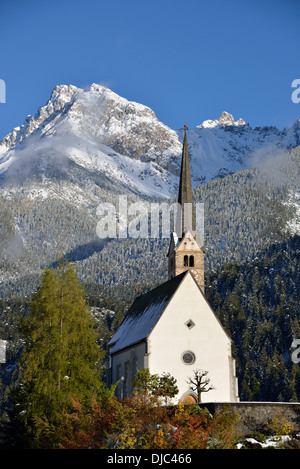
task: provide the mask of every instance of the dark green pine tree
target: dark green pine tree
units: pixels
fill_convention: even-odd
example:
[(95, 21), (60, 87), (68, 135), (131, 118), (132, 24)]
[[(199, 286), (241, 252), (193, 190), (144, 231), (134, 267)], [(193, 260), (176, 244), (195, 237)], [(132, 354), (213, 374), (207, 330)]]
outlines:
[(62, 261), (57, 268), (52, 270), (45, 270), (40, 287), (33, 299), (31, 306), (31, 312), (24, 321), (22, 327), (25, 342), (25, 346), (21, 361), (22, 384), (17, 401), (21, 423), (30, 445), (36, 447), (52, 447), (62, 423), (63, 416), (70, 411), (73, 400), (78, 400), (84, 404), (89, 404), (94, 397), (100, 392), (104, 385), (101, 379), (101, 359), (102, 353), (98, 345), (95, 329), (90, 311), (86, 305), (84, 291), (72, 266)]

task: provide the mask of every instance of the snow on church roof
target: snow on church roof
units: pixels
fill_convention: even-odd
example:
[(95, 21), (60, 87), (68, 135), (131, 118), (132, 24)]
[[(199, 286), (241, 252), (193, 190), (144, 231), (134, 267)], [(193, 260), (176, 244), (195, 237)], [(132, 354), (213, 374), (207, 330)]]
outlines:
[(136, 298), (120, 326), (108, 344), (110, 348), (110, 353), (112, 354), (123, 349), (146, 339), (159, 319), (177, 288), (187, 273), (187, 270), (181, 274), (171, 279), (152, 290)]

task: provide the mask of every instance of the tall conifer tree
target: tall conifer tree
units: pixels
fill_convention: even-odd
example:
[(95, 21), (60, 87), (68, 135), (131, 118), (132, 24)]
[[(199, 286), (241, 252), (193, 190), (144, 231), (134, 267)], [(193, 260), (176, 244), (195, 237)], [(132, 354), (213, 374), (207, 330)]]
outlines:
[[(26, 318), (22, 327), (25, 343), (24, 351), (21, 362), (22, 370), (22, 391), (19, 395), (21, 414), (26, 433), (30, 433), (37, 443), (45, 445), (45, 429), (48, 435), (55, 433), (61, 424), (62, 415), (70, 411), (73, 398), (83, 403), (89, 403), (93, 397), (97, 395), (103, 385), (100, 375), (101, 371), (100, 361), (102, 355), (99, 348), (91, 314), (85, 302), (85, 297), (83, 289), (72, 266), (65, 262), (61, 262), (57, 268), (52, 270), (45, 270), (40, 287), (33, 299), (31, 306), (31, 313)], [(41, 443), (40, 433), (44, 442)], [(49, 440), (51, 445), (51, 436)]]

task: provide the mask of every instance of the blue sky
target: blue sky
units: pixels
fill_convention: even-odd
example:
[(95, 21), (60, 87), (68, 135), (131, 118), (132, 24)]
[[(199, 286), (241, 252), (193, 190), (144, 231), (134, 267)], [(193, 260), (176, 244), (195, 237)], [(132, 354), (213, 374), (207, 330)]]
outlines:
[(6, 83), (6, 103), (0, 103), (0, 140), (16, 126), (21, 125), (28, 114), (34, 115), (39, 107), (47, 102), (54, 87), (58, 84), (72, 84), (79, 87), (88, 87), (92, 82), (104, 84), (123, 97), (150, 106), (162, 122), (174, 129), (182, 128), (185, 122), (192, 128), (207, 119), (217, 119), (224, 110), (232, 113), (235, 119), (241, 117), (253, 126), (274, 125), (281, 129), (294, 123), (300, 116), (300, 105), (292, 102), (292, 81), (300, 78), (300, 0), (216, 0), (212, 1), (194, 0), (108, 0), (59, 0), (46, 1), (28, 0), (0, 0), (0, 78)]

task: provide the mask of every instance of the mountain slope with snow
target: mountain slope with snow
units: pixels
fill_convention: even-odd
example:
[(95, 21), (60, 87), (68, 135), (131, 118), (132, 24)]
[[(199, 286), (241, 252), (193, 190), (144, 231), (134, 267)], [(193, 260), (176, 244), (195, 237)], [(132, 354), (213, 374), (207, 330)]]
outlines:
[[(38, 171), (46, 179), (59, 169), (64, 169), (65, 177), (69, 177), (67, 169), (71, 164), (84, 173), (99, 175), (113, 185), (148, 196), (169, 197), (176, 193), (180, 166), (183, 135), (183, 129), (176, 131), (170, 129), (158, 120), (151, 109), (141, 104), (128, 101), (101, 85), (93, 84), (90, 88), (84, 90), (71, 85), (61, 85), (54, 89), (48, 102), (38, 110), (35, 116), (28, 116), (22, 126), (15, 129), (3, 139), (0, 145), (0, 171), (2, 186), (6, 183), (18, 184), (35, 177)], [(207, 120), (197, 127), (188, 130), (188, 138), (192, 175), (194, 185), (244, 169), (249, 167), (272, 152), (295, 147), (300, 144), (300, 119), (291, 128), (280, 131), (274, 127), (252, 128), (241, 118), (236, 121), (229, 113), (223, 112), (219, 120)]]
[[(233, 116), (226, 112), (223, 112), (219, 120), (209, 121), (205, 121), (200, 125), (195, 128), (189, 130), (188, 140), (191, 157), (191, 170), (194, 186), (212, 179), (234, 173), (241, 169), (245, 169), (269, 159), (272, 154), (276, 154), (296, 147), (300, 145), (300, 119), (290, 128), (280, 131), (275, 127), (261, 127), (253, 128), (242, 119), (234, 120)], [(183, 139), (183, 131), (178, 131), (179, 137)]]
[[(115, 285), (139, 284), (141, 277), (150, 283), (165, 278), (167, 239), (114, 239), (99, 240), (96, 229), (99, 218), (97, 211), (98, 204), (110, 202), (118, 209), (119, 195), (127, 194), (129, 203), (136, 201), (149, 202), (150, 198), (172, 199), (177, 193), (184, 129), (172, 130), (159, 121), (152, 110), (140, 104), (128, 101), (102, 86), (94, 84), (86, 90), (64, 85), (55, 87), (48, 102), (38, 110), (35, 116), (28, 116), (22, 126), (13, 130), (0, 144), (0, 295), (27, 294), (33, 290), (44, 268), (53, 265), (61, 254), (78, 265), (81, 281)], [(231, 114), (223, 112), (219, 119), (205, 121), (196, 128), (188, 129), (188, 141), (195, 199), (205, 204), (206, 268), (212, 269), (216, 264), (233, 260), (242, 261), (273, 242), (280, 241), (299, 230), (299, 162), (300, 142), (300, 119), (291, 128), (280, 131), (273, 127), (253, 128), (242, 119), (235, 120)]]
[(34, 135), (27, 137), (26, 145), (22, 144), (10, 149), (8, 159), (0, 165), (0, 180), (3, 190), (8, 187), (14, 189), (30, 185), (34, 182), (43, 183), (47, 181), (56, 180), (71, 182), (80, 186), (87, 185), (90, 190), (94, 184), (118, 192), (130, 192), (142, 194), (151, 197), (171, 197), (178, 182), (176, 176), (160, 167), (154, 162), (142, 162), (120, 154), (105, 145), (86, 140), (75, 133), (70, 132), (65, 135), (54, 134), (41, 139)]

